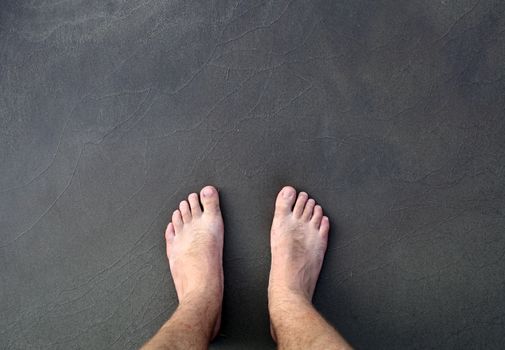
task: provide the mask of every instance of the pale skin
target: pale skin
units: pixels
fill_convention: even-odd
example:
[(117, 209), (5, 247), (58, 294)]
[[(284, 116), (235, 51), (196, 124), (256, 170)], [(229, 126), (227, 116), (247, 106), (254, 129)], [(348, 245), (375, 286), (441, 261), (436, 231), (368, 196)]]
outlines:
[[(320, 206), (304, 192), (297, 193), (293, 187), (285, 186), (277, 196), (270, 238), (272, 255), (268, 291), (268, 303), (271, 325), (271, 334), (279, 349), (352, 349), (339, 333), (313, 307), (312, 298), (325, 254), (329, 230), (329, 221)], [(219, 331), (223, 293), (223, 275), (222, 260), (224, 228), (217, 189), (206, 185), (199, 194), (193, 193), (180, 203), (179, 209), (175, 210), (165, 232), (167, 257), (180, 304), (171, 317), (142, 349), (146, 350), (157, 349), (207, 349), (209, 344)]]

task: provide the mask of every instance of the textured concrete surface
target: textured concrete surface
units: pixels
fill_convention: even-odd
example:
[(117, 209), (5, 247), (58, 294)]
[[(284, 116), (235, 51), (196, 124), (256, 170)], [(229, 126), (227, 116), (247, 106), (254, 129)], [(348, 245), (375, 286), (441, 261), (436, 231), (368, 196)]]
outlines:
[(210, 182), (220, 188), (226, 227), (224, 263), (226, 283), (223, 325), (214, 349), (266, 349), (275, 347), (269, 337), (266, 292), (269, 264), (269, 230), (275, 193), (286, 183), (307, 191), (322, 203), (333, 224), (329, 249), (315, 298), (316, 307), (359, 349), (502, 349), (505, 342), (505, 2), (497, 0), (390, 1), (382, 0), (264, 1), (2, 0), (0, 6), (0, 349), (136, 349), (159, 327), (177, 305), (164, 254), (163, 233), (169, 214), (186, 194)]

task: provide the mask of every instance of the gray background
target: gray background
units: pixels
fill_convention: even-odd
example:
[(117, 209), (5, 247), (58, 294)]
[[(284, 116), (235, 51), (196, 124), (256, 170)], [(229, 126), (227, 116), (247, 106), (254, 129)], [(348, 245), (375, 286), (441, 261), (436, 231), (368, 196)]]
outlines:
[(505, 58), (505, 2), (480, 0), (408, 1), (341, 0), (309, 1), (257, 1), (1, 0), (0, 9), (0, 349), (135, 349), (148, 339), (176, 307), (176, 298), (165, 259), (163, 232), (173, 208), (190, 192), (212, 183), (220, 189), (225, 221), (225, 294), (222, 331), (213, 347), (221, 349), (266, 349), (275, 347), (269, 337), (266, 292), (269, 264), (269, 231), (275, 194), (286, 183), (311, 193), (323, 206), (332, 223), (329, 247), (315, 298), (317, 309), (359, 349), (501, 349), (505, 341)]

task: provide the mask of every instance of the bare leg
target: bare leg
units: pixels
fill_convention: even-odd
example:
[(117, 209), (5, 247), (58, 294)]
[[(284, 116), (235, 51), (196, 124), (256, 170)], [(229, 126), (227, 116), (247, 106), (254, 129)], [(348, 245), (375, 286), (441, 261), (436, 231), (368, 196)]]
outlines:
[(271, 240), (272, 260), (268, 291), (271, 332), (280, 349), (352, 349), (343, 338), (332, 326), (328, 324), (312, 305), (312, 298), (325, 254), (329, 229), (329, 220), (323, 213), (321, 206), (317, 205), (313, 199), (309, 199), (307, 193), (301, 192), (297, 198), (295, 189), (289, 186), (282, 189), (277, 198), (275, 212), (271, 232)]
[(146, 350), (157, 349), (206, 349), (209, 343), (216, 335), (220, 327), (223, 292), (223, 280), (222, 257), (224, 227), (219, 205), (219, 199), (217, 191), (213, 186), (204, 187), (199, 196), (195, 193), (189, 194), (188, 199), (180, 203), (179, 209), (175, 211), (165, 233), (167, 252), (170, 268), (179, 300), (179, 306), (172, 316), (142, 349)]

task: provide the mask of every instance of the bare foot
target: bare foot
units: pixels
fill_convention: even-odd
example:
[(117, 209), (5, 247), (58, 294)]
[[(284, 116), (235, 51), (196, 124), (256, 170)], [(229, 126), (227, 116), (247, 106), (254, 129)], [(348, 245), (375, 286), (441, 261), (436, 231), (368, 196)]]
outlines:
[(212, 337), (215, 337), (220, 327), (223, 292), (223, 278), (222, 257), (224, 228), (219, 203), (218, 191), (213, 186), (206, 186), (201, 191), (199, 196), (195, 193), (191, 193), (188, 198), (180, 203), (179, 208), (173, 212), (172, 221), (168, 225), (165, 235), (167, 256), (169, 260), (170, 269), (174, 282), (180, 305), (202, 305), (203, 300), (205, 307), (201, 310), (194, 310), (201, 313), (203, 318), (209, 321), (213, 330)]
[(271, 268), (269, 282), (269, 309), (275, 308), (277, 302), (293, 299), (311, 303), (312, 298), (321, 268), (326, 250), (329, 227), (328, 217), (324, 216), (321, 206), (317, 205), (314, 199), (309, 199), (307, 193), (301, 191), (297, 197), (294, 187), (287, 186), (280, 191), (276, 200), (275, 211), (271, 231)]

